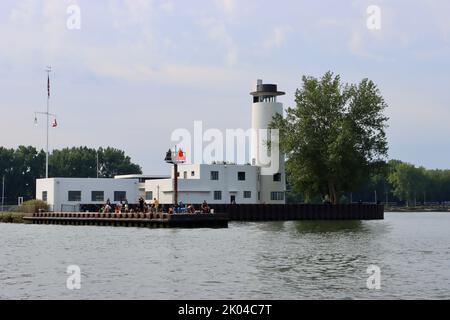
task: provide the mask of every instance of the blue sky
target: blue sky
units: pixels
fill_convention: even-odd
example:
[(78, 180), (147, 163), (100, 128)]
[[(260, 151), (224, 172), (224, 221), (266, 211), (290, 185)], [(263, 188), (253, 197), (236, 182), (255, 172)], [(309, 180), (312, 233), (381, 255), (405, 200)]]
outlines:
[[(307, 1), (213, 0), (206, 1), (142, 0), (65, 1), (61, 0), (3, 0), (0, 4), (0, 146), (12, 147), (22, 144), (44, 148), (45, 126), (33, 126), (34, 111), (44, 110), (46, 103), (46, 65), (53, 65), (51, 111), (58, 115), (59, 128), (51, 130), (51, 148), (61, 148), (67, 146), (112, 146), (123, 149), (149, 173), (166, 173), (169, 167), (161, 161), (170, 143), (170, 133), (177, 128), (192, 129), (194, 120), (202, 120), (205, 128), (248, 128), (250, 124), (250, 91), (257, 77), (279, 85), (287, 94), (280, 99), (286, 107), (294, 105), (294, 93), (303, 74), (319, 76), (328, 70), (338, 73), (345, 82), (355, 82), (367, 77), (377, 83), (388, 104), (390, 158), (395, 158), (432, 168), (450, 168), (450, 2), (445, 0), (387, 1)], [(81, 30), (69, 30), (66, 26), (68, 5), (77, 4), (81, 10)], [(378, 5), (381, 11), (381, 30), (369, 30), (366, 25), (367, 15), (366, 10), (369, 5)]]

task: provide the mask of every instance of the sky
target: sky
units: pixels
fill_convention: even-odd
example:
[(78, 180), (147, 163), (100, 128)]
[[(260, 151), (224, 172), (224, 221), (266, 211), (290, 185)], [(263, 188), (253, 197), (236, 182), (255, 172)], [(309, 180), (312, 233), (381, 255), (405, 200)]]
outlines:
[[(0, 9), (0, 146), (32, 145), (40, 149), (45, 147), (45, 120), (38, 115), (38, 126), (33, 125), (35, 111), (45, 111), (47, 95), (46, 65), (52, 66), (50, 112), (57, 114), (58, 127), (50, 130), (50, 149), (86, 145), (91, 147), (110, 146), (122, 149), (149, 174), (166, 174), (170, 169), (163, 159), (168, 148), (173, 145), (170, 134), (181, 127), (193, 131), (194, 121), (202, 121), (204, 129), (249, 128), (251, 124), (251, 91), (257, 78), (275, 84), (287, 94), (279, 98), (286, 108), (294, 106), (294, 94), (304, 74), (319, 77), (329, 70), (340, 75), (344, 82), (355, 83), (366, 77), (376, 83), (387, 103), (389, 158), (398, 159), (431, 168), (450, 168), (450, 2), (446, 0), (301, 1), (219, 0), (104, 0), (100, 1), (28, 0), (1, 0)], [(380, 10), (375, 14), (369, 7), (374, 5)]]

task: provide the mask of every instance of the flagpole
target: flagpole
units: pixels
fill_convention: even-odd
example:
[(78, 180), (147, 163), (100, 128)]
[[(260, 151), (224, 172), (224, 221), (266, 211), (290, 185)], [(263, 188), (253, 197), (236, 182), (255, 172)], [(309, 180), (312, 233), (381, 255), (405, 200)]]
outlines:
[(51, 71), (51, 67), (48, 66), (46, 70), (48, 77), (48, 86), (47, 105), (47, 110), (46, 114), (47, 118), (46, 139), (46, 178), (48, 178), (49, 172), (49, 110), (50, 90), (50, 84), (49, 75)]

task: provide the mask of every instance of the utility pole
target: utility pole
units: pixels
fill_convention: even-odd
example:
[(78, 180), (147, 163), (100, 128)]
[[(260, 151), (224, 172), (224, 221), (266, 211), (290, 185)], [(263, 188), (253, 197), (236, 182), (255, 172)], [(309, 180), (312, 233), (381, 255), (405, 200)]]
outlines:
[(97, 180), (99, 177), (99, 163), (98, 150), (96, 153), (96, 166)]
[(3, 174), (2, 183), (2, 194), (1, 209), (2, 213), (4, 210), (4, 197), (5, 181), (5, 177)]
[(177, 206), (178, 202), (178, 164), (176, 163), (173, 164), (174, 172), (173, 189), (173, 202), (174, 206)]

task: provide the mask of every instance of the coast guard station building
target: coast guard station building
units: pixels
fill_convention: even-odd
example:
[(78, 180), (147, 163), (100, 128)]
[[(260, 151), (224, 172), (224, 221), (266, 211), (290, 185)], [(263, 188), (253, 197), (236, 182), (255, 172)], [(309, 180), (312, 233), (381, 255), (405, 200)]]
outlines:
[[(285, 187), (284, 156), (280, 153), (278, 171), (274, 173), (268, 168), (263, 165), (264, 161), (260, 157), (259, 147), (261, 139), (258, 135), (259, 129), (267, 129), (272, 118), (277, 113), (282, 115), (283, 109), (282, 103), (277, 102), (277, 96), (285, 94), (277, 90), (277, 84), (263, 84), (262, 80), (258, 80), (254, 91), (250, 93), (253, 97), (251, 126), (252, 130), (250, 154), (251, 164), (178, 164), (178, 202), (198, 204), (205, 200), (209, 203), (240, 203), (255, 204), (259, 203), (276, 204), (285, 204)], [(112, 178), (59, 178), (37, 179), (36, 188), (36, 198), (47, 202), (54, 211), (72, 211), (83, 204), (103, 204), (109, 199), (113, 204), (126, 200), (130, 203), (137, 203), (140, 196), (149, 202), (155, 198), (162, 204), (171, 204), (173, 200), (173, 188), (174, 174), (172, 169), (171, 175), (123, 175)]]

